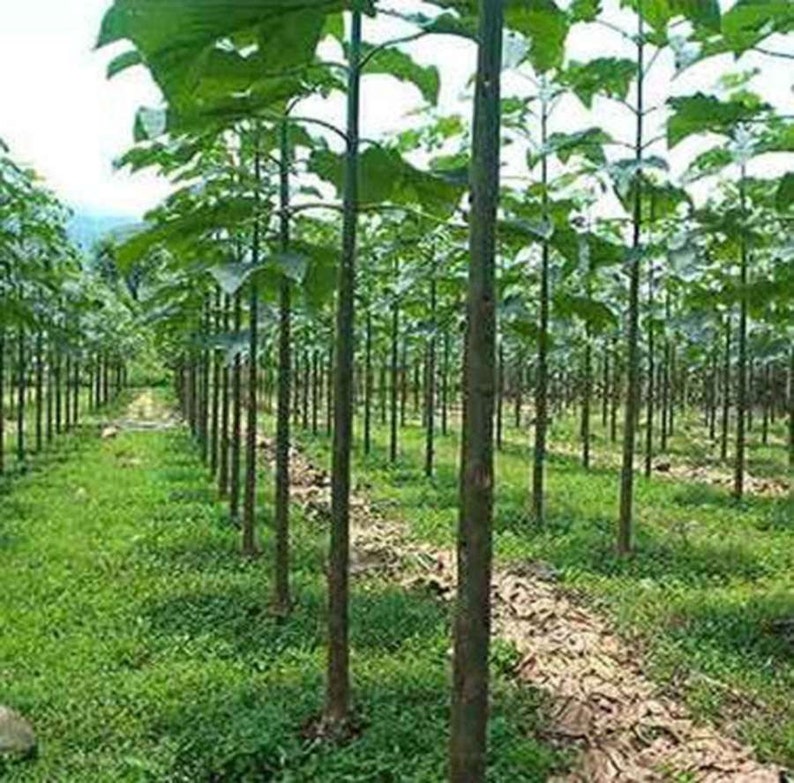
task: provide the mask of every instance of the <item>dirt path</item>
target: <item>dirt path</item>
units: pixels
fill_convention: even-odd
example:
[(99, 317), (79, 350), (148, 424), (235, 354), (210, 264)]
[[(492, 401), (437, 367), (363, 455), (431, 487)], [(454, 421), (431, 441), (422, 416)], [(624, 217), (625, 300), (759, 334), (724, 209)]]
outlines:
[[(636, 654), (591, 610), (570, 600), (555, 582), (555, 574), (549, 566), (537, 562), (525, 568), (495, 571), (492, 588), (494, 633), (515, 645), (522, 658), (516, 676), (551, 696), (550, 737), (581, 752), (575, 770), (557, 779), (558, 783), (630, 783), (682, 780), (704, 783), (779, 783), (786, 780), (784, 770), (757, 762), (751, 750), (713, 728), (696, 724), (684, 706), (660, 694), (660, 688), (644, 675)], [(409, 541), (402, 526), (376, 513), (360, 492), (351, 499), (353, 575), (379, 571), (404, 584), (423, 583), (448, 600), (454, 599), (456, 572), (454, 553)], [(292, 499), (321, 520), (329, 518), (330, 484), (328, 474), (313, 467), (300, 452), (291, 450)], [(272, 440), (262, 441), (267, 460), (274, 461)]]
[(150, 389), (145, 389), (138, 392), (122, 416), (105, 426), (102, 433), (104, 438), (113, 437), (121, 431), (134, 431), (163, 430), (172, 428), (180, 424), (180, 419), (175, 410), (164, 403), (160, 397)]

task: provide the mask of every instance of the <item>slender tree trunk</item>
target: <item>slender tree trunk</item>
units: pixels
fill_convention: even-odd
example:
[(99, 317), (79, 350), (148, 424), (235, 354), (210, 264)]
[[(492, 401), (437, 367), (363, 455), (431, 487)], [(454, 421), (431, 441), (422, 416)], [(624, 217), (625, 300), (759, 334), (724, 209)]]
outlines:
[[(229, 494), (230, 516), (232, 524), (236, 526), (240, 525), (241, 450), (242, 438), (242, 361), (241, 356), (239, 352), (235, 354), (232, 376), (232, 430), (230, 456), (230, 481)], [(239, 291), (235, 294), (234, 311), (234, 328), (235, 334), (239, 335), (242, 328), (242, 299)]]
[[(747, 405), (747, 331), (748, 305), (746, 291), (748, 279), (748, 250), (743, 225), (740, 244), (740, 289), (741, 293), (738, 338), (736, 417), (736, 445), (734, 473), (733, 495), (738, 499), (742, 498), (744, 487), (745, 459), (745, 420)], [(740, 193), (741, 211), (745, 221), (747, 213), (745, 189), (746, 170), (743, 164), (740, 176)]]
[(206, 344), (211, 332), (211, 302), (210, 297), (206, 295), (204, 305), (204, 317), (203, 334), (205, 343), (201, 355), (201, 386), (200, 390), (201, 402), (199, 410), (200, 420), (199, 428), (202, 460), (204, 464), (208, 464), (210, 452), (210, 426), (209, 422), (210, 398), (210, 370), (211, 364), (210, 351)]
[(328, 355), (326, 390), (326, 430), (329, 437), (332, 435), (334, 410), (334, 379), (335, 375), (334, 368), (334, 350), (332, 346)]
[(72, 407), (71, 384), (72, 384), (72, 361), (71, 356), (67, 354), (65, 365), (64, 403), (64, 427), (67, 434), (71, 429), (72, 423), (71, 419)]
[(708, 381), (709, 408), (708, 417), (708, 435), (712, 446), (716, 436), (716, 421), (717, 401), (718, 379), (718, 361), (716, 344), (711, 351), (710, 362), (710, 373)]
[(81, 365), (79, 357), (75, 357), (73, 364), (73, 388), (72, 403), (73, 407), (72, 416), (72, 423), (74, 427), (78, 427), (80, 413), (79, 409), (80, 401), (80, 395)]
[(605, 344), (603, 352), (602, 364), (601, 409), (601, 426), (606, 431), (608, 425), (609, 411), (609, 381), (610, 377), (609, 370), (609, 351)]
[(789, 348), (788, 357), (788, 463), (789, 469), (794, 469), (794, 344)]
[[(44, 354), (43, 333), (41, 329), (38, 329), (36, 337), (36, 377), (35, 384), (36, 388), (35, 419), (35, 449), (37, 453), (42, 451), (44, 439)], [(2, 395), (0, 392), (0, 400), (2, 400)], [(0, 451), (3, 449), (0, 443)], [(0, 403), (0, 410), (3, 404)]]
[(442, 377), (441, 378), (442, 383), (441, 394), (441, 434), (445, 437), (448, 433), (448, 417), (449, 395), (449, 367), (450, 345), (450, 337), (445, 329), (443, 339)]
[(768, 445), (768, 437), (770, 410), (772, 403), (770, 381), (770, 363), (764, 363), (762, 381), (763, 379), (762, 398), (762, 443), (764, 446)]
[[(532, 488), (532, 504), (533, 516), (537, 525), (541, 527), (544, 523), (545, 503), (545, 491), (544, 487), (547, 431), (548, 423), (548, 367), (549, 317), (550, 282), (550, 247), (548, 241), (544, 241), (542, 245), (540, 288), (538, 350), (535, 382), (535, 439), (533, 461)], [(541, 176), (543, 187), (542, 198), (544, 219), (548, 220), (548, 159), (545, 153), (541, 162), (542, 170)], [(541, 103), (541, 146), (545, 150), (548, 138), (548, 104), (544, 92)]]
[(390, 426), (390, 446), (389, 453), (391, 463), (396, 462), (398, 447), (398, 400), (400, 371), (399, 362), (399, 304), (396, 291), (399, 281), (399, 262), (395, 259), (394, 274), (394, 285), (395, 291), (392, 306), (391, 345)]
[(364, 454), (368, 456), (371, 452), (371, 415), (373, 384), (372, 371), (372, 321), (371, 304), (368, 303), (366, 315), (365, 336), (365, 358), (364, 381), (365, 385), (364, 404)]
[[(249, 301), (249, 346), (247, 403), (246, 454), (246, 465), (242, 537), (242, 551), (244, 556), (252, 557), (257, 554), (256, 531), (257, 442), (258, 402), (258, 351), (259, 333), (258, 329), (259, 295), (258, 287), (253, 277), (250, 282)], [(255, 215), (252, 242), (252, 262), (255, 268), (258, 264), (260, 256), (260, 213), (261, 163), (259, 129), (256, 129), (256, 146), (254, 164), (254, 203)]]
[(458, 588), (455, 620), (450, 757), (450, 783), (481, 783), (485, 780), (488, 703), (488, 668), (490, 629), (490, 595), (494, 482), (493, 459), (493, 431), (496, 331), (495, 232), (499, 187), (500, 86), (503, 9), (501, 0), (480, 0), (479, 48), (474, 111), (471, 177), (470, 253), (463, 391), (463, 430), (460, 478), (460, 503), (457, 558), (458, 568)]
[(316, 437), (318, 433), (319, 425), (320, 387), (320, 358), (319, 351), (315, 348), (312, 353), (312, 435)]
[[(285, 616), (290, 610), (289, 557), (289, 511), (290, 477), (289, 455), (290, 441), (290, 415), (289, 406), (291, 394), (291, 286), (289, 278), (283, 275), (280, 284), (279, 327), (279, 358), (277, 402), (276, 465), (275, 488), (275, 550), (274, 608), (277, 615)], [(290, 177), (291, 159), (289, 146), (288, 127), (286, 120), (281, 123), (280, 134), (280, 244), (282, 252), (288, 252), (290, 245)]]
[(585, 470), (588, 470), (590, 466), (590, 416), (592, 389), (592, 348), (589, 327), (586, 331), (585, 344), (584, 366), (583, 371), (584, 376), (582, 388), (582, 407), (581, 430), (582, 454), (582, 463)]
[[(633, 228), (632, 253), (629, 262), (629, 302), (627, 340), (627, 393), (624, 422), (623, 445), (620, 492), (620, 509), (618, 529), (618, 554), (624, 556), (632, 550), (632, 528), (635, 432), (638, 418), (640, 373), (639, 340), (639, 296), (642, 217), (642, 190), (639, 169), (634, 184)], [(636, 160), (639, 168), (643, 159), (644, 79), (644, 36), (642, 10), (640, 6), (638, 14), (637, 60), (638, 68), (637, 93)]]
[[(211, 426), (210, 472), (213, 477), (217, 476), (220, 448), (220, 421), (221, 415), (220, 411), (221, 393), (221, 355), (219, 349), (215, 348), (212, 351), (212, 385)], [(221, 332), (222, 324), (222, 295), (220, 287), (216, 287), (214, 304), (215, 314), (213, 326), (216, 336)]]
[(55, 349), (55, 376), (54, 380), (55, 388), (55, 434), (61, 434), (62, 430), (62, 423), (63, 419), (62, 412), (62, 362), (60, 350), (57, 346)]
[(503, 417), (505, 385), (504, 360), (504, 347), (502, 338), (498, 338), (497, 341), (498, 346), (497, 351), (497, 383), (496, 392), (497, 396), (496, 403), (496, 443), (497, 449), (501, 450), (503, 446)]
[(26, 456), (25, 427), (26, 397), (26, 363), (25, 340), (25, 332), (24, 328), (20, 326), (18, 330), (18, 344), (17, 359), (18, 365), (17, 388), (17, 459), (20, 464), (24, 466)]
[(731, 317), (729, 312), (725, 315), (724, 328), (724, 350), (722, 388), (722, 406), (720, 452), (720, 459), (724, 462), (727, 458), (727, 452), (729, 429), (730, 401), (731, 361)]
[[(229, 455), (230, 444), (229, 429), (230, 413), (229, 409), (230, 397), (230, 372), (227, 362), (223, 361), (221, 376), (221, 409), (220, 432), (218, 476), (218, 493), (221, 498), (227, 497), (229, 490)], [(222, 326), (224, 333), (228, 333), (230, 328), (230, 321), (231, 299), (227, 294), (223, 296), (223, 314)]]
[(334, 423), (332, 465), (332, 502), (329, 575), (329, 640), (325, 721), (339, 728), (348, 722), (350, 709), (349, 634), (348, 608), (349, 600), (349, 536), (350, 464), (352, 437), (352, 385), (354, 364), (355, 274), (358, 210), (360, 69), (362, 32), (362, 15), (356, 9), (352, 13), (351, 35), (349, 47), (345, 176), (343, 204), (343, 245), (339, 271), (337, 305), (336, 366), (334, 377)]
[(434, 455), (436, 384), (436, 311), (437, 304), (436, 257), (434, 253), (431, 260), (430, 275), (430, 334), (427, 345), (427, 373), (425, 386), (426, 404), (425, 474), (428, 478), (433, 476), (434, 468)]
[[(648, 349), (648, 360), (645, 435), (645, 450), (644, 471), (646, 478), (651, 477), (653, 456), (653, 433), (655, 393), (655, 383), (656, 373), (654, 344), (655, 332), (653, 320), (654, 296), (654, 287), (653, 264), (648, 263), (648, 325), (647, 329)], [(653, 222), (653, 208), (650, 215)]]

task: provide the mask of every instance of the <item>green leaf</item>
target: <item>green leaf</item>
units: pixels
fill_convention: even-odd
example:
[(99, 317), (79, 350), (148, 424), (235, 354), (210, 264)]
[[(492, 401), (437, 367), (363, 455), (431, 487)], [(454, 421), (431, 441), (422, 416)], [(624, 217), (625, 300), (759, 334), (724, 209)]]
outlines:
[(591, 128), (569, 134), (561, 133), (553, 133), (548, 139), (546, 152), (556, 154), (562, 163), (566, 163), (574, 155), (579, 155), (597, 164), (603, 164), (606, 160), (603, 145), (611, 141), (611, 136), (598, 128)]
[(564, 56), (565, 43), (570, 27), (568, 16), (551, 0), (507, 0), (505, 11), (505, 23), (508, 28), (521, 33), (527, 37), (530, 43), (528, 59), (537, 72), (542, 73), (561, 66)]
[(123, 53), (114, 58), (109, 64), (107, 70), (107, 78), (112, 78), (127, 69), (144, 63), (140, 53), (136, 50), (132, 50)]
[(776, 192), (775, 201), (776, 209), (782, 212), (791, 210), (794, 205), (794, 173), (789, 172), (782, 177)]
[(564, 290), (556, 290), (553, 300), (556, 314), (560, 317), (565, 318), (575, 317), (581, 320), (597, 333), (602, 333), (617, 326), (618, 320), (614, 312), (605, 304), (585, 296), (576, 295)]
[[(296, 67), (311, 62), (324, 29), (327, 15), (343, 10), (348, 4), (342, 0), (331, 0), (309, 4), (300, 0), (260, 0), (255, 3), (242, 3), (230, 0), (116, 0), (103, 19), (97, 46), (103, 46), (122, 40), (132, 41), (170, 104), (191, 103), (206, 71), (216, 80), (227, 80), (238, 89), (248, 81), (283, 72), (285, 68)], [(258, 44), (255, 54), (243, 59), (230, 57), (230, 41), (234, 46), (247, 47)], [(233, 59), (238, 72), (228, 67)]]
[(413, 83), (419, 90), (426, 101), (433, 105), (437, 104), (440, 90), (440, 77), (438, 69), (434, 66), (422, 66), (415, 62), (408, 54), (393, 47), (380, 49), (366, 43), (362, 48), (363, 57), (371, 57), (367, 61), (364, 73), (389, 74), (402, 81)]
[(643, 18), (654, 31), (659, 34), (665, 34), (669, 23), (677, 17), (682, 17), (690, 22), (697, 29), (702, 28), (713, 33), (719, 32), (721, 16), (719, 0), (621, 0), (621, 6), (632, 8), (636, 13), (641, 10)]
[(293, 251), (274, 253), (268, 260), (286, 277), (297, 283), (302, 283), (306, 275), (309, 264), (309, 260), (306, 255)]
[(573, 0), (568, 12), (570, 17), (573, 22), (591, 22), (595, 20), (601, 12), (602, 8), (601, 4), (601, 0)]
[(632, 60), (621, 58), (604, 57), (595, 59), (585, 63), (574, 61), (561, 73), (560, 80), (563, 85), (570, 87), (577, 96), (588, 108), (592, 108), (593, 98), (598, 95), (625, 100), (632, 82), (637, 76), (637, 64)]
[(721, 27), (722, 36), (717, 45), (718, 50), (731, 51), (738, 55), (754, 47), (768, 37), (776, 33), (785, 34), (794, 30), (794, 5), (788, 0), (739, 0), (723, 15)]
[(723, 101), (714, 96), (697, 93), (695, 95), (670, 98), (668, 104), (673, 112), (667, 123), (667, 138), (669, 146), (673, 147), (691, 135), (710, 132), (730, 136), (739, 124), (757, 116), (768, 108), (765, 104), (749, 104), (741, 100)]
[(228, 264), (218, 265), (213, 267), (208, 270), (225, 294), (231, 296), (235, 295), (246, 282), (257, 267), (252, 263), (226, 263)]
[(721, 146), (700, 153), (690, 164), (684, 177), (684, 182), (689, 183), (694, 182), (704, 177), (715, 176), (728, 166), (734, 163), (735, 159), (731, 150)]
[[(459, 202), (465, 188), (454, 174), (449, 176), (419, 170), (405, 161), (396, 149), (374, 146), (365, 150), (360, 157), (360, 200), (362, 204), (374, 205), (388, 202), (407, 205), (415, 204), (434, 214), (450, 215)], [(328, 150), (313, 150), (309, 165), (311, 171), (334, 185), (338, 193), (343, 193), (343, 157)]]

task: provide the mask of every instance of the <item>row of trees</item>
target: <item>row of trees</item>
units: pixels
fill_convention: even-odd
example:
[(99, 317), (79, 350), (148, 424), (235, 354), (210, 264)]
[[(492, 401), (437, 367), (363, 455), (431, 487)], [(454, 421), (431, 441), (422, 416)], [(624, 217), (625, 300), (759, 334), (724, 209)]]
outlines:
[[(743, 494), (750, 333), (764, 373), (762, 398), (769, 415), (792, 402), (790, 362), (791, 268), (785, 230), (790, 218), (792, 175), (768, 181), (748, 176), (755, 156), (792, 150), (791, 124), (749, 90), (750, 75), (722, 79), (717, 93), (672, 97), (660, 107), (649, 105), (645, 89), (654, 67), (684, 68), (727, 51), (739, 55), (794, 25), (791, 9), (776, 2), (740, 2), (722, 15), (716, 1), (631, 0), (621, 16), (591, 0), (570, 3), (443, 0), (408, 10), (373, 2), (267, 0), (252, 6), (117, 0), (104, 21), (99, 44), (132, 43), (110, 66), (111, 74), (144, 64), (163, 91), (165, 107), (141, 110), (136, 119), (137, 146), (123, 160), (124, 165), (159, 167), (178, 187), (166, 203), (148, 216), (149, 227), (117, 250), (116, 263), (148, 280), (142, 297), (164, 352), (172, 361), (183, 405), (242, 532), (243, 552), (256, 554), (257, 419), (263, 399), (275, 394), (277, 411), (274, 612), (289, 612), (289, 461), (291, 410), (301, 410), (301, 422), (319, 428), (322, 410), (333, 437), (327, 694), (320, 728), (333, 737), (346, 732), (350, 715), (348, 618), (350, 461), (355, 401), (362, 401), (362, 438), (368, 450), (377, 393), (390, 424), (393, 459), (410, 389), (425, 396), (427, 473), (432, 473), (437, 406), (442, 432), (462, 413), (461, 490), (451, 758), (452, 781), (484, 779), (494, 441), (500, 440), (505, 398), (516, 404), (521, 424), (524, 398), (532, 400), (535, 441), (531, 509), (538, 525), (545, 515), (544, 474), (551, 403), (575, 390), (582, 409), (583, 459), (588, 463), (591, 402), (600, 388), (603, 415), (615, 422), (617, 403), (625, 403), (618, 550), (631, 551), (636, 432), (645, 402), (646, 470), (674, 426), (675, 405), (698, 399), (714, 421), (718, 398), (725, 411), (735, 398), (735, 494)], [(431, 107), (439, 96), (439, 72), (412, 60), (405, 47), (425, 36), (461, 36), (478, 44), (473, 123), (428, 109), (412, 128), (375, 143), (360, 130), (362, 79), (373, 72), (413, 84)], [(555, 118), (574, 102), (585, 107), (612, 99), (628, 111), (628, 137), (615, 139), (598, 127), (556, 129)], [(615, 37), (614, 51), (630, 53), (578, 63), (565, 53), (569, 31), (584, 24)], [(718, 133), (728, 140), (693, 160), (684, 182), (673, 182), (663, 151), (691, 136)], [(684, 184), (705, 177), (722, 182), (707, 203), (696, 206)], [(521, 150), (526, 164), (499, 179), (500, 143)], [(500, 82), (507, 67), (529, 88), (503, 96)], [(316, 100), (335, 105), (344, 95), (344, 124), (330, 122)], [(667, 119), (658, 129), (649, 120), (653, 109)]]
[(135, 346), (133, 317), (111, 284), (84, 269), (84, 260), (67, 236), (68, 211), (41, 185), (33, 171), (15, 164), (7, 148), (0, 141), (0, 474), (9, 470), (7, 446), (13, 433), (15, 465), (23, 470), (31, 454), (41, 452), (55, 436), (76, 427), (83, 409), (99, 407), (112, 399), (124, 383), (124, 362)]

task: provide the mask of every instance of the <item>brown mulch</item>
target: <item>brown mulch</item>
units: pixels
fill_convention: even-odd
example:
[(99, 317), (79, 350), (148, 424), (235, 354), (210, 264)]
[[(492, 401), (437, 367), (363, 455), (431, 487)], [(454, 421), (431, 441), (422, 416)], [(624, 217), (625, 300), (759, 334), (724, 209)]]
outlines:
[[(661, 688), (644, 675), (637, 652), (622, 640), (599, 615), (574, 600), (559, 587), (553, 566), (537, 561), (523, 567), (495, 571), (492, 585), (493, 633), (513, 644), (521, 656), (515, 676), (548, 694), (552, 703), (547, 736), (564, 747), (576, 747), (580, 752), (574, 770), (555, 779), (559, 783), (639, 783), (683, 779), (707, 783), (778, 783), (787, 779), (782, 768), (757, 762), (751, 749), (713, 727), (698, 724), (682, 704), (664, 695)], [(455, 553), (408, 541), (402, 525), (377, 512), (360, 491), (351, 497), (352, 571), (358, 577), (376, 573), (408, 585), (421, 584), (448, 601), (454, 598), (456, 579)], [(314, 468), (298, 450), (291, 449), (291, 498), (321, 524), (330, 518), (330, 480), (327, 472)], [(274, 461), (273, 441), (263, 437), (259, 444), (268, 462)]]

